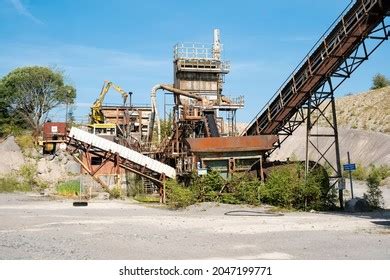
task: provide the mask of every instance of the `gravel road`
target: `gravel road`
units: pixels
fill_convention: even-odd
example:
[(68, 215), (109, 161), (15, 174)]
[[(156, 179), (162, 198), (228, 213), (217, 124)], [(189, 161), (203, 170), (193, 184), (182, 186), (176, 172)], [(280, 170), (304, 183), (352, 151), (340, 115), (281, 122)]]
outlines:
[[(86, 207), (72, 207), (72, 200), (55, 200), (32, 194), (0, 194), (0, 259), (233, 259), (390, 259), (390, 210), (373, 213), (347, 214), (339, 213), (285, 213), (281, 215), (269, 215), (266, 208), (252, 208), (232, 205), (200, 204), (184, 210), (173, 211), (157, 205), (139, 204), (133, 201), (93, 201)], [(236, 210), (248, 212), (225, 214)], [(247, 216), (236, 216), (243, 214)]]

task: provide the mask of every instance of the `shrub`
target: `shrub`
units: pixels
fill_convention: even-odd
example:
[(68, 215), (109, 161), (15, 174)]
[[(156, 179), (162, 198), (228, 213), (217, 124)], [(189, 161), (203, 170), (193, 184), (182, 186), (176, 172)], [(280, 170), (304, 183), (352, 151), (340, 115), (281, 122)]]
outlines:
[(64, 182), (63, 182), (58, 185), (56, 189), (58, 195), (64, 196), (67, 197), (73, 197), (79, 195), (80, 189), (80, 181), (78, 180), (72, 180)]
[(35, 178), (37, 171), (37, 169), (35, 165), (33, 164), (27, 164), (29, 163), (22, 165), (19, 170), (19, 173), (23, 180), (30, 185), (34, 185), (36, 184), (36, 180)]
[(257, 177), (247, 173), (234, 175), (227, 181), (222, 178), (219, 173), (215, 171), (211, 171), (205, 176), (195, 178), (193, 182), (189, 187), (185, 187), (176, 181), (172, 180), (166, 182), (166, 192), (168, 205), (174, 208), (186, 207), (196, 202), (219, 202), (233, 204), (245, 203), (246, 204), (257, 205), (261, 202), (268, 203), (272, 205), (288, 208), (307, 209), (323, 209), (332, 205), (336, 197), (334, 190), (329, 192), (329, 179), (326, 170), (321, 167), (314, 169), (305, 180), (303, 164), (289, 164), (287, 165), (275, 167), (270, 173), (264, 185)]
[[(386, 165), (374, 166), (376, 165), (371, 165), (368, 167), (364, 167), (362, 164), (358, 163), (356, 167), (356, 170), (352, 171), (352, 178), (356, 180), (364, 181), (368, 179), (369, 175), (372, 173), (376, 173), (380, 180), (382, 180), (390, 176), (390, 167)], [(343, 171), (343, 177), (349, 177), (349, 172), (347, 171)]]
[(47, 188), (47, 183), (37, 178), (37, 169), (36, 165), (30, 163), (26, 163), (20, 167), (18, 174), (21, 178), (23, 183), (27, 185), (31, 188), (37, 190), (41, 190)]
[(27, 150), (35, 147), (34, 138), (30, 133), (26, 132), (26, 133), (16, 136), (15, 140), (23, 152), (24, 152)]
[(31, 191), (31, 186), (22, 182), (21, 182), (14, 176), (8, 175), (10, 176), (0, 178), (0, 192), (11, 192), (20, 191), (22, 192)]
[[(358, 163), (356, 167), (356, 170), (352, 171), (352, 177), (353, 179), (363, 181), (367, 179), (368, 173), (367, 168), (366, 168), (361, 164)], [(349, 174), (348, 172), (347, 174)]]
[(289, 164), (287, 165), (275, 167), (270, 173), (264, 186), (260, 188), (260, 195), (261, 201), (275, 206), (300, 209), (322, 209), (328, 206), (329, 202), (334, 200), (333, 193), (328, 193), (329, 187), (329, 181), (326, 171), (322, 168), (314, 169), (305, 180), (303, 164)]
[(195, 195), (191, 189), (183, 186), (175, 180), (168, 180), (165, 184), (167, 203), (170, 207), (175, 208), (179, 208), (186, 207), (196, 202), (196, 198)]
[(294, 188), (298, 187), (299, 183), (297, 173), (291, 165), (277, 167), (273, 170), (270, 173), (263, 188), (261, 188), (260, 193), (261, 200), (264, 202), (272, 205), (290, 208), (293, 206), (293, 196)]
[(260, 202), (260, 189), (262, 185), (258, 178), (247, 173), (240, 175), (233, 175), (229, 182), (229, 187), (232, 189), (234, 200), (232, 198), (231, 202), (226, 203), (245, 203), (253, 205), (258, 205)]
[(364, 195), (364, 197), (372, 208), (379, 208), (383, 206), (383, 199), (382, 192), (379, 187), (380, 183), (380, 177), (378, 172), (371, 172), (368, 177), (367, 180), (368, 191)]
[(112, 188), (109, 193), (110, 195), (110, 199), (117, 199), (122, 197), (122, 192), (120, 187), (116, 186)]
[[(11, 121), (10, 120), (6, 121), (4, 119), (2, 120), (0, 120), (0, 136), (6, 136), (11, 135), (18, 136), (22, 134), (23, 132), (23, 128), (16, 124), (15, 124)], [(0, 118), (1, 119), (1, 116)]]
[(380, 180), (383, 180), (390, 176), (390, 167), (386, 165), (381, 165), (379, 166), (371, 166), (370, 174), (371, 173), (376, 173)]
[(218, 198), (226, 183), (224, 179), (221, 177), (220, 173), (214, 170), (210, 170), (207, 175), (196, 178), (192, 184), (191, 189), (194, 194), (199, 201), (216, 201)]
[(373, 83), (371, 87), (372, 90), (379, 89), (388, 86), (390, 86), (390, 80), (388, 79), (383, 75), (378, 73), (373, 77), (372, 82)]

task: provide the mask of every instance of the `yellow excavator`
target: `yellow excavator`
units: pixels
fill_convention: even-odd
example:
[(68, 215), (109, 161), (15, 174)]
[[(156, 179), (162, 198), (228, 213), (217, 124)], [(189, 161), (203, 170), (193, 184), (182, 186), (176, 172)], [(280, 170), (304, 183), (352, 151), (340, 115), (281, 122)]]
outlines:
[(110, 81), (104, 81), (104, 83), (101, 91), (98, 98), (96, 100), (91, 107), (91, 113), (90, 117), (91, 121), (91, 124), (100, 124), (105, 123), (105, 119), (101, 109), (103, 104), (104, 99), (107, 93), (111, 87), (115, 89), (116, 91), (122, 95), (124, 106), (128, 97), (128, 93), (121, 88)]
[(123, 105), (125, 105), (128, 97), (128, 93), (121, 88), (110, 81), (104, 81), (102, 89), (98, 97), (91, 107), (90, 121), (90, 125), (89, 125), (92, 130), (92, 134), (103, 134), (116, 135), (116, 124), (106, 123), (104, 115), (102, 111), (102, 106), (106, 95), (111, 88), (115, 89), (119, 93), (122, 95), (123, 101)]

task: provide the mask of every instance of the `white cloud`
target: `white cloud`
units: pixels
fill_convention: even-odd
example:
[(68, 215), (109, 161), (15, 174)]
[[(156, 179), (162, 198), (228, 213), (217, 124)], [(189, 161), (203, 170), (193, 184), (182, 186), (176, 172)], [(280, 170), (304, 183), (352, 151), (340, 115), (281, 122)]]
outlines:
[(43, 22), (39, 19), (34, 16), (23, 4), (20, 0), (9, 0), (14, 7), (18, 13), (29, 18), (33, 21), (38, 24), (43, 24)]

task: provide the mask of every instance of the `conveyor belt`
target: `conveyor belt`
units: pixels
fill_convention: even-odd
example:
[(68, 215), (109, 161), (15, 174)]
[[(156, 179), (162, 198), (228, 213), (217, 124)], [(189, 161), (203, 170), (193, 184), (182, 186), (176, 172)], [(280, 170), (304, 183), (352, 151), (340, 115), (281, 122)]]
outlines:
[(209, 134), (210, 132), (210, 137), (218, 137), (220, 136), (216, 122), (214, 114), (214, 112), (205, 112), (206, 122), (206, 124), (208, 128)]
[[(285, 82), (271, 99), (256, 116), (247, 128), (243, 131), (242, 135), (279, 134), (288, 122), (306, 102), (310, 98), (311, 94), (319, 89), (329, 77), (335, 76), (341, 65), (346, 64), (347, 60), (367, 38), (373, 38), (377, 35), (369, 35), (382, 26), (385, 34), (383, 34), (384, 40), (388, 39), (388, 26), (385, 26), (384, 19), (389, 14), (390, 8), (390, 0), (359, 0), (350, 5), (345, 11), (334, 23), (317, 43), (302, 62), (298, 66), (291, 76)], [(346, 73), (348, 77), (352, 73)], [(357, 64), (358, 60), (352, 63)]]
[[(124, 146), (118, 144), (103, 138), (79, 129), (72, 126), (68, 136), (71, 140), (89, 145), (91, 149), (97, 148), (103, 151), (109, 152), (113, 154), (118, 154), (123, 162), (127, 161), (131, 163), (132, 169), (136, 168), (142, 172), (142, 170), (148, 171), (148, 173), (156, 173), (159, 175), (165, 174), (166, 177), (171, 178), (176, 178), (176, 173), (175, 169), (169, 166), (151, 158), (141, 154)], [(122, 167), (126, 168), (125, 163)], [(74, 143), (70, 140), (70, 144)], [(150, 176), (149, 174), (146, 176)]]

